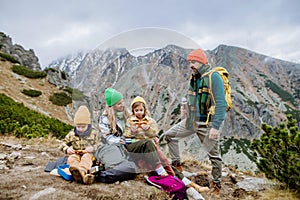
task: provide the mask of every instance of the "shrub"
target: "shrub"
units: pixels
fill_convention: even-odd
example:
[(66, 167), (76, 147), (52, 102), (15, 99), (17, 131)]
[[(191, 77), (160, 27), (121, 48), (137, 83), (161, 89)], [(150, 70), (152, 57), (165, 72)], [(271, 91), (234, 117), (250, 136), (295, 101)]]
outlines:
[(73, 88), (68, 87), (63, 90), (67, 92), (71, 95), (71, 96), (73, 100), (78, 101), (80, 101), (84, 99), (85, 97), (84, 93), (81, 91), (77, 89), (73, 89)]
[(295, 189), (300, 193), (300, 132), (297, 126), (297, 121), (293, 119), (291, 115), (287, 115), (288, 121), (286, 124), (281, 124), (277, 127), (273, 128), (273, 127), (263, 123), (261, 127), (264, 132), (259, 139), (256, 139), (252, 142), (250, 147), (254, 150), (256, 150), (260, 157), (258, 161), (256, 162), (258, 169), (265, 173), (266, 177), (270, 179), (276, 179), (281, 182), (286, 184), (290, 189)]
[(55, 93), (49, 97), (49, 100), (54, 104), (60, 106), (65, 106), (71, 103), (72, 103), (72, 99), (67, 93), (63, 92), (58, 92), (60, 93)]
[(35, 90), (31, 90), (33, 89), (27, 90), (23, 89), (21, 92), (26, 95), (32, 97), (37, 97), (41, 95), (43, 93), (41, 91)]
[(292, 94), (289, 93), (282, 89), (277, 85), (273, 82), (269, 80), (267, 80), (266, 85), (266, 87), (270, 88), (273, 92), (278, 94), (283, 101), (288, 101), (292, 103), (293, 105), (297, 105), (295, 99)]
[(26, 107), (21, 103), (17, 103), (10, 98), (3, 94), (0, 94), (0, 133), (5, 134), (12, 134), (18, 137), (25, 137), (29, 138), (36, 137), (43, 137), (50, 134), (60, 139), (65, 137), (65, 136), (73, 127), (58, 120), (54, 118), (48, 117), (30, 109)]
[(39, 78), (44, 78), (47, 74), (43, 71), (34, 71), (24, 66), (18, 65), (13, 65), (12, 70), (13, 72), (18, 74), (21, 75), (25, 76), (25, 77), (34, 79)]
[(285, 106), (287, 109), (285, 113), (287, 116), (288, 114), (292, 115), (292, 117), (296, 119), (298, 121), (300, 121), (300, 110), (294, 109), (289, 106), (290, 105), (285, 104)]
[(13, 63), (19, 63), (20, 65), (20, 63), (17, 59), (12, 56), (8, 54), (6, 54), (2, 52), (0, 52), (0, 57), (4, 58), (4, 59)]

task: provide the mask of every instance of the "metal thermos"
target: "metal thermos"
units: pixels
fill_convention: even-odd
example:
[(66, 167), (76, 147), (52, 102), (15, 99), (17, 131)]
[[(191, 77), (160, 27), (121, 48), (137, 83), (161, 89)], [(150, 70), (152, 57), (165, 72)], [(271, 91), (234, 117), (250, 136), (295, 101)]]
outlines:
[(188, 119), (189, 117), (189, 108), (187, 98), (183, 97), (182, 98), (182, 103), (181, 101), (182, 105), (186, 111), (185, 117)]

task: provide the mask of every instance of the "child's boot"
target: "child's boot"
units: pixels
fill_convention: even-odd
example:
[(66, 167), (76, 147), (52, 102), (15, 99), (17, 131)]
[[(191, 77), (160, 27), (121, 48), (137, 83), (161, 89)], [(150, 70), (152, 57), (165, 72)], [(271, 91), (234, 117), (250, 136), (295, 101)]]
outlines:
[(95, 175), (91, 174), (85, 174), (83, 178), (83, 183), (87, 185), (90, 185), (94, 183), (95, 181)]
[(190, 186), (194, 188), (200, 193), (206, 192), (210, 190), (209, 189), (208, 187), (203, 187), (191, 181), (191, 183), (187, 186)]
[(86, 172), (85, 170), (80, 167), (72, 166), (70, 166), (69, 170), (72, 175), (73, 178), (76, 182), (83, 183), (83, 177), (85, 176)]

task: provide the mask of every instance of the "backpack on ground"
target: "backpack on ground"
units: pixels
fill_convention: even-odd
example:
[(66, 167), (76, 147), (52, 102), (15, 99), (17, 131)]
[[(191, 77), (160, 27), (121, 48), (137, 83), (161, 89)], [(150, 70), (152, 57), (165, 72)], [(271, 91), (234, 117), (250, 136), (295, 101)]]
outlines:
[(104, 144), (100, 145), (96, 151), (94, 153), (94, 157), (96, 158), (97, 162), (101, 163), (104, 167), (105, 170), (110, 169), (127, 160), (126, 150), (125, 149), (124, 145), (123, 145), (119, 143), (115, 143), (111, 144)]
[[(232, 107), (231, 91), (231, 87), (229, 81), (229, 74), (227, 70), (223, 67), (215, 67), (208, 72), (203, 74), (202, 77), (207, 76), (209, 76), (209, 88), (212, 88), (212, 84), (211, 77), (213, 72), (218, 72), (220, 75), (224, 83), (225, 98), (227, 103), (227, 106), (226, 111), (229, 111)], [(215, 99), (211, 91), (210, 93), (213, 103), (213, 105), (209, 108), (209, 112), (208, 115), (214, 115), (215, 113), (215, 103), (216, 105)], [(206, 118), (209, 120), (209, 117)], [(207, 122), (208, 124), (208, 121)]]
[(145, 176), (146, 179), (148, 183), (157, 187), (160, 189), (165, 191), (171, 195), (175, 195), (173, 199), (178, 199), (180, 200), (185, 199), (186, 195), (186, 187), (182, 180), (179, 179), (170, 175), (166, 175), (168, 176)]
[(114, 167), (104, 171), (100, 171), (95, 174), (95, 177), (96, 181), (104, 183), (114, 183), (118, 181), (120, 181), (131, 180), (135, 178), (136, 174), (136, 166), (134, 162), (126, 160), (127, 161), (124, 161)]
[(48, 162), (44, 170), (46, 172), (51, 172), (54, 168), (55, 170), (58, 166), (62, 165), (67, 164), (67, 162), (68, 156), (64, 156), (66, 157), (62, 157), (58, 158), (55, 162)]

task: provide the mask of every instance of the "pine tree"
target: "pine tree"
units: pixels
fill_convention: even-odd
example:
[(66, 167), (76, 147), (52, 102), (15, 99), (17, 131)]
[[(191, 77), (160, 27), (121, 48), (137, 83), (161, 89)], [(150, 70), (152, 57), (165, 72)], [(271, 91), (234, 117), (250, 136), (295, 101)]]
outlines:
[(265, 173), (266, 177), (270, 179), (275, 179), (283, 183), (285, 183), (288, 188), (292, 189), (296, 189), (296, 191), (300, 192), (300, 132), (297, 126), (297, 121), (291, 117), (293, 115), (287, 115), (288, 120), (286, 124), (283, 123), (278, 126), (273, 128), (273, 127), (263, 123), (261, 127), (264, 132), (259, 139), (255, 139), (251, 144), (251, 148), (257, 152), (259, 158), (256, 163), (259, 170)]

